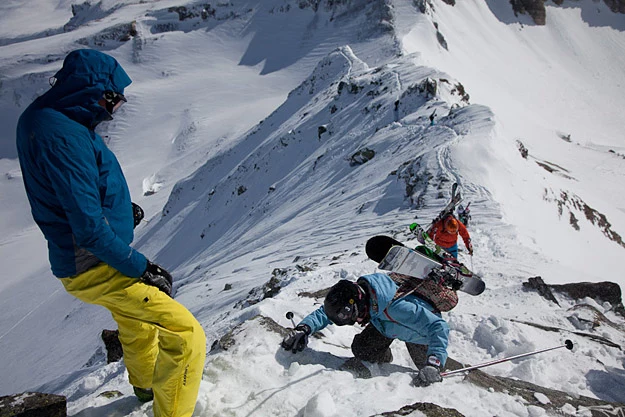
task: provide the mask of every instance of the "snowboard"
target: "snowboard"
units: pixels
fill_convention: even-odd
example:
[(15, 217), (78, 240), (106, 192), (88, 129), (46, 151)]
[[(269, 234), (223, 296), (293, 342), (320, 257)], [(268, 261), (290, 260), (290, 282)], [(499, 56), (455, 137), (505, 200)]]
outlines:
[[(453, 257), (441, 257), (434, 254), (425, 246), (420, 246), (415, 250), (411, 250), (400, 242), (388, 236), (375, 236), (367, 241), (366, 252), (369, 258), (379, 263), (378, 268), (384, 270), (414, 277), (418, 279), (436, 279), (441, 280), (456, 289), (472, 295), (479, 295), (485, 290), (485, 282)], [(419, 252), (422, 250), (430, 255)]]

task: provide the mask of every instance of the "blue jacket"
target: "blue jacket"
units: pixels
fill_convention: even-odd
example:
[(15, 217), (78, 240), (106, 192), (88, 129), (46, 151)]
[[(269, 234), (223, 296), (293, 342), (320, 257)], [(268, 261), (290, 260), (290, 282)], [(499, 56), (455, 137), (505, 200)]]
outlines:
[(52, 88), (36, 100), (24, 111), (19, 120), (16, 135), (17, 149), (25, 187), (34, 219), (42, 231), (48, 243), (49, 259), (54, 275), (60, 278), (80, 274), (100, 262), (105, 262), (129, 277), (140, 277), (147, 267), (147, 259), (129, 246), (133, 239), (133, 214), (129, 190), (118, 161), (94, 129), (98, 122), (112, 118), (98, 103), (107, 89), (121, 94), (132, 81), (115, 59), (98, 51), (84, 49), (71, 52), (64, 60), (63, 68), (55, 74), (56, 82)]
[[(369, 309), (371, 318), (370, 322), (380, 333), (389, 338), (397, 339), (410, 343), (428, 345), (427, 356), (434, 355), (441, 361), (441, 365), (444, 365), (448, 356), (447, 351), (449, 327), (439, 313), (434, 313), (431, 305), (418, 297), (411, 295), (393, 300), (398, 287), (387, 274), (376, 273), (360, 277), (368, 282), (372, 290)], [(301, 323), (309, 326), (313, 334), (331, 323), (322, 306), (303, 319)]]

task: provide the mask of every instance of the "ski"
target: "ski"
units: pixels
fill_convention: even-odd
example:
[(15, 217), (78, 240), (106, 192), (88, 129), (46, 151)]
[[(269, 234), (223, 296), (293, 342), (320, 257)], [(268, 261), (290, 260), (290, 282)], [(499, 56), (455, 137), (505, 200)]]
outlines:
[(412, 233), (416, 235), (417, 241), (438, 256), (442, 258), (451, 258), (452, 256), (444, 249), (438, 245), (433, 241), (425, 230), (417, 223), (413, 223), (409, 226)]
[(471, 219), (470, 210), (470, 206), (471, 202), (469, 202), (465, 208), (461, 203), (458, 207), (457, 214), (458, 212), (458, 219), (466, 226), (468, 226)]
[(455, 183), (452, 185), (451, 198), (447, 205), (442, 209), (438, 215), (431, 223), (427, 231), (429, 232), (435, 223), (444, 218), (455, 211), (456, 206), (462, 201), (462, 197), (461, 193), (458, 189), (458, 183)]

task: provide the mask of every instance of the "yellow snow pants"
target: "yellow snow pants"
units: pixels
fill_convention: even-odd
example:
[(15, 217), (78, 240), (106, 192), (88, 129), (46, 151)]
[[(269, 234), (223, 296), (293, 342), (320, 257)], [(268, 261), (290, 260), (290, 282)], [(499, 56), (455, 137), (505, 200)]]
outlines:
[(154, 393), (154, 404), (153, 408), (155, 417), (189, 417), (193, 414), (202, 376), (206, 352), (206, 338), (202, 327), (192, 314), (182, 305), (156, 288), (148, 285), (136, 278), (128, 277), (106, 264), (102, 263), (75, 277), (60, 279), (67, 292), (84, 302), (103, 306), (109, 310), (117, 324), (130, 384), (140, 388), (152, 388)]

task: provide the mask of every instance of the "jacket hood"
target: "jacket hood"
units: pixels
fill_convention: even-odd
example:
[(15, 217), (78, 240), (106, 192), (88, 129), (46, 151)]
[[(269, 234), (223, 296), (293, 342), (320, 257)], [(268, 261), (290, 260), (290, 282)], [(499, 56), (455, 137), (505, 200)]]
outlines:
[(370, 302), (372, 307), (369, 314), (373, 315), (384, 310), (387, 306), (391, 304), (398, 288), (397, 284), (386, 274), (380, 273), (376, 273), (363, 276), (359, 279), (363, 279), (369, 283), (374, 292), (371, 296)]
[(99, 51), (87, 49), (80, 49), (72, 52), (65, 58), (63, 66), (54, 76), (55, 82), (52, 88), (39, 99), (40, 106), (52, 108), (61, 112), (70, 118), (92, 129), (100, 122), (111, 118), (110, 114), (97, 103), (107, 90), (122, 94), (125, 88), (132, 82), (128, 75), (114, 58)]

